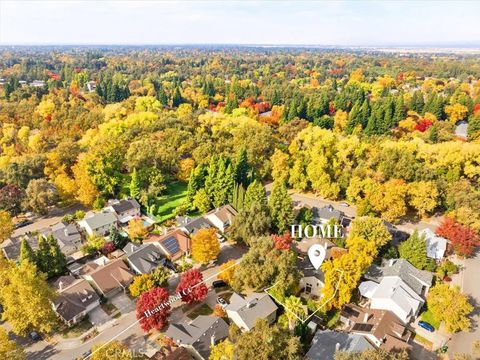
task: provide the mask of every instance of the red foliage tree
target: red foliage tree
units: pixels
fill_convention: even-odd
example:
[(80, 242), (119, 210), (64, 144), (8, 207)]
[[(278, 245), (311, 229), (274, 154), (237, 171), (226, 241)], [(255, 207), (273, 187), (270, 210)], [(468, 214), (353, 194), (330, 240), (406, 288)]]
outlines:
[(446, 217), (442, 222), (441, 225), (437, 228), (436, 233), (440, 236), (444, 237), (450, 241), (454, 249), (455, 253), (461, 256), (471, 256), (475, 247), (480, 245), (480, 239), (476, 232), (467, 226), (457, 223), (454, 219)]
[(159, 287), (155, 287), (141, 295), (136, 304), (136, 316), (139, 321), (140, 319), (140, 325), (145, 332), (148, 332), (152, 329), (161, 330), (168, 323), (167, 318), (171, 309), (170, 305), (167, 303), (169, 299), (169, 295), (167, 290)]
[(425, 119), (423, 119), (419, 121), (415, 127), (415, 130), (417, 130), (421, 132), (424, 132), (433, 124), (431, 120)]
[(208, 292), (208, 288), (203, 282), (203, 276), (200, 271), (192, 269), (184, 273), (181, 279), (179, 284), (176, 289), (177, 293), (180, 294), (182, 301), (188, 304), (203, 301), (206, 297)]
[(113, 242), (107, 242), (103, 247), (101, 250), (101, 252), (103, 255), (107, 255), (116, 250), (116, 248)]
[(290, 233), (288, 232), (283, 235), (279, 235), (273, 234), (271, 237), (275, 244), (275, 248), (281, 250), (286, 250), (290, 249), (292, 244), (293, 240)]
[(473, 108), (473, 113), (475, 114), (479, 112), (480, 110), (480, 104), (475, 104)]

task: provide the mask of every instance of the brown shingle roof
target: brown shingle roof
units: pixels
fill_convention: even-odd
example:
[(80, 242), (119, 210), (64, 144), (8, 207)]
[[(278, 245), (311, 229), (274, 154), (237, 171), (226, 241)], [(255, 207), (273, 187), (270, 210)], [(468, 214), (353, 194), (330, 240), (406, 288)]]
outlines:
[(126, 288), (130, 284), (133, 279), (133, 274), (129, 270), (127, 266), (122, 259), (118, 259), (110, 262), (104, 266), (102, 266), (93, 271), (88, 274), (91, 278), (95, 285), (104, 295), (115, 289), (119, 287)]

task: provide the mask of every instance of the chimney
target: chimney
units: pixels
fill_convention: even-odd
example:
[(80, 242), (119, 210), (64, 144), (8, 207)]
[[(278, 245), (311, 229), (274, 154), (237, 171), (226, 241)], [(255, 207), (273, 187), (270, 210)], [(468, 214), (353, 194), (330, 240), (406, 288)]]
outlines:
[(363, 322), (367, 323), (369, 318), (369, 315), (367, 311), (364, 315), (364, 317)]
[(335, 351), (338, 352), (340, 349), (340, 343), (336, 343), (335, 347)]
[(211, 337), (211, 346), (215, 346), (215, 335), (214, 333)]

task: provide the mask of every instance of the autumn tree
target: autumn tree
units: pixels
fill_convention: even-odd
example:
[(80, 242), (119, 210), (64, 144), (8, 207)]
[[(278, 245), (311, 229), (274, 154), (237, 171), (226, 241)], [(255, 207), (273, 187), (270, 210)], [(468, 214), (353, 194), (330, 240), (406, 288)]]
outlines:
[(7, 331), (2, 327), (0, 329), (0, 358), (4, 359), (13, 360), (22, 360), (26, 359), (26, 355), (22, 347), (15, 342), (9, 339)]
[(460, 331), (467, 331), (471, 326), (471, 321), (467, 316), (475, 309), (470, 303), (468, 297), (462, 294), (458, 286), (451, 286), (445, 283), (440, 283), (431, 288), (427, 296), (427, 305), (432, 314), (437, 321), (444, 322), (447, 331), (452, 333)]
[(135, 241), (140, 241), (148, 234), (148, 230), (145, 226), (142, 219), (138, 218), (139, 219), (133, 219), (129, 221), (128, 226), (128, 233), (130, 238)]
[(24, 190), (18, 186), (13, 184), (10, 184), (5, 186), (0, 189), (0, 209), (9, 212), (12, 216), (16, 215), (20, 213), (22, 204), (25, 194)]
[(228, 284), (230, 284), (233, 278), (236, 266), (236, 261), (232, 259), (231, 259), (226, 262), (220, 265), (220, 271), (222, 271), (218, 274), (218, 278), (224, 281)]
[(48, 207), (55, 204), (58, 198), (57, 190), (53, 184), (49, 183), (44, 179), (38, 179), (30, 181), (26, 190), (26, 196), (24, 202), (24, 207), (30, 209), (36, 213), (44, 215), (48, 212)]
[(336, 351), (334, 356), (334, 360), (410, 360), (409, 354), (405, 351), (397, 352), (388, 352), (384, 350), (380, 349), (370, 349), (360, 352)]
[(274, 241), (276, 249), (282, 250), (286, 250), (290, 249), (292, 245), (293, 239), (290, 232), (286, 232), (285, 234), (281, 235), (273, 234), (272, 236), (272, 240)]
[(14, 228), (14, 225), (12, 219), (10, 215), (7, 211), (0, 211), (0, 243), (1, 243), (10, 237), (13, 232)]
[(150, 290), (155, 287), (166, 287), (168, 284), (168, 279), (170, 275), (169, 271), (164, 267), (159, 267), (152, 272), (148, 274), (141, 274), (135, 277), (133, 281), (129, 287), (129, 291), (132, 296), (137, 297)]
[(203, 282), (203, 276), (201, 272), (197, 270), (187, 270), (182, 276), (179, 284), (175, 291), (181, 295), (182, 301), (190, 305), (196, 302), (200, 302), (204, 300), (207, 296), (208, 290), (207, 286)]
[(436, 184), (431, 181), (421, 181), (417, 182), (409, 183), (408, 190), (408, 201), (409, 205), (417, 211), (419, 216), (424, 217), (428, 213), (432, 212), (438, 204), (438, 199), (439, 195)]
[(368, 216), (366, 217), (362, 217), (356, 218), (352, 221), (349, 235), (353, 237), (357, 236), (369, 241), (373, 241), (375, 245), (379, 248), (385, 245), (392, 240), (392, 236), (383, 222), (380, 218), (372, 217)]
[(223, 318), (227, 316), (226, 312), (223, 307), (219, 304), (216, 304), (213, 310), (213, 315), (218, 317), (222, 317)]
[(140, 325), (145, 332), (148, 332), (153, 329), (160, 330), (167, 325), (167, 318), (170, 312), (171, 308), (168, 303), (169, 297), (168, 291), (164, 288), (155, 287), (141, 295), (136, 304), (136, 318), (140, 321)]
[(192, 237), (192, 246), (191, 255), (194, 260), (203, 264), (207, 264), (208, 262), (216, 259), (220, 251), (220, 244), (218, 238), (216, 229), (211, 228), (209, 229), (201, 229), (195, 233)]
[(459, 255), (468, 257), (472, 255), (474, 248), (480, 244), (480, 239), (478, 235), (473, 230), (466, 226), (460, 224), (451, 218), (445, 217), (440, 226), (436, 229), (436, 233), (440, 236), (444, 237), (450, 241), (453, 246), (455, 252)]
[(257, 180), (254, 180), (247, 188), (245, 195), (244, 206), (246, 208), (250, 208), (253, 203), (256, 203), (262, 205), (266, 205), (267, 203), (267, 198), (265, 189), (261, 182)]
[(9, 322), (12, 327), (14, 333), (24, 336), (33, 328), (39, 331), (49, 333), (52, 329), (56, 322), (56, 317), (51, 305), (51, 302), (55, 299), (55, 294), (46, 281), (46, 275), (38, 272), (35, 265), (27, 261), (20, 263), (17, 268), (13, 263), (3, 260), (0, 264), (0, 274), (2, 277), (2, 283), (0, 283), (0, 301), (4, 307), (3, 319)]
[(209, 360), (235, 360), (234, 345), (230, 340), (226, 339), (211, 347), (211, 352), (209, 356)]

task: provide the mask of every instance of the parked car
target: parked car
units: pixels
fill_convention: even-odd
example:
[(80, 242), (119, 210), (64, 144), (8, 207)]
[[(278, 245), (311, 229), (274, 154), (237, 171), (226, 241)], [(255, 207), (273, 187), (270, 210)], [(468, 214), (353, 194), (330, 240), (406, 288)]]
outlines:
[(430, 332), (434, 332), (435, 330), (435, 328), (430, 324), (424, 321), (420, 321), (419, 320), (418, 325), (421, 327), (426, 330)]
[(17, 229), (28, 225), (33, 224), (33, 222), (29, 220), (23, 220), (15, 224), (15, 229)]
[(221, 305), (223, 309), (224, 308), (228, 305), (228, 304), (226, 300), (220, 297), (219, 296), (216, 300), (217, 304)]
[(216, 280), (215, 282), (214, 280), (212, 284), (214, 288), (219, 288), (228, 286), (227, 285), (227, 283), (225, 281), (221, 280)]
[(38, 341), (42, 339), (40, 335), (36, 331), (32, 331), (29, 333), (29, 337), (34, 341)]
[(344, 202), (340, 202), (339, 205), (345, 207), (349, 207), (350, 205), (348, 203)]

